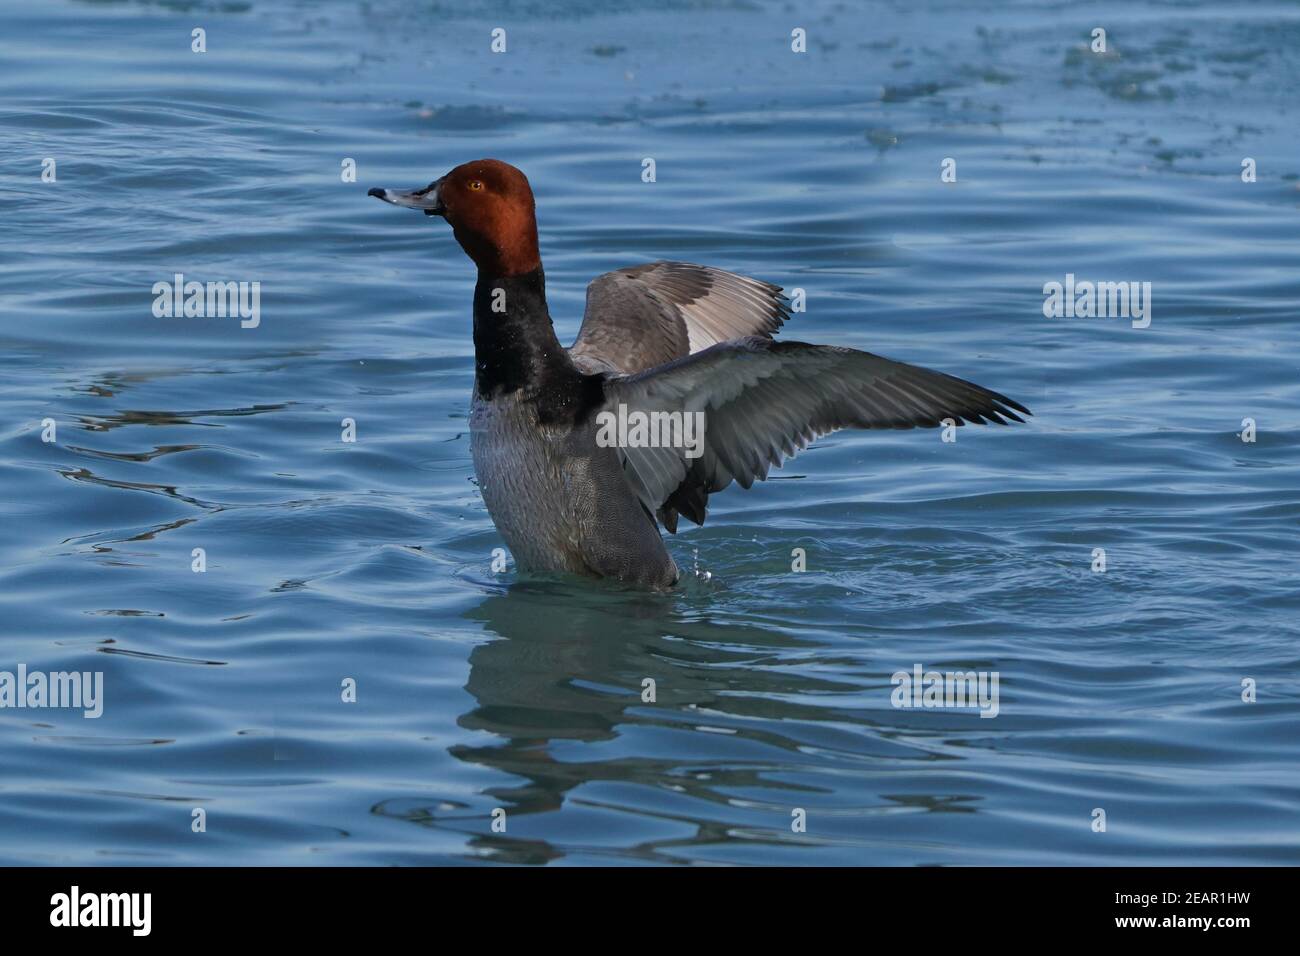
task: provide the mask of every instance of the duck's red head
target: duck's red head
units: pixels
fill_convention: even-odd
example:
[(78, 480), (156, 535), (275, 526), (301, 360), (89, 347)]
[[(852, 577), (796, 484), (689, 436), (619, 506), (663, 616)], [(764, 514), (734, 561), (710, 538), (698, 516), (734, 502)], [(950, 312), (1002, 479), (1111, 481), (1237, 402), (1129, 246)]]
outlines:
[(374, 188), (367, 193), (392, 204), (423, 210), (426, 215), (443, 216), (452, 227), (457, 241), (483, 274), (493, 277), (506, 277), (526, 274), (540, 267), (534, 198), (527, 177), (517, 168), (496, 159), (484, 159), (462, 164), (424, 188), (408, 192)]

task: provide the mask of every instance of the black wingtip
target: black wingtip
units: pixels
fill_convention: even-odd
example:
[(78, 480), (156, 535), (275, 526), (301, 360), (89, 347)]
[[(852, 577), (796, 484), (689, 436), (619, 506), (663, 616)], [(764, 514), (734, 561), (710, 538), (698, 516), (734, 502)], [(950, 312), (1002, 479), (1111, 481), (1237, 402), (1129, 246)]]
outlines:
[[(1025, 406), (1015, 401), (1004, 396), (998, 396), (1000, 402), (1021, 413), (1033, 417), (1033, 412)], [(1017, 419), (1019, 422), (1024, 420)]]
[[(989, 390), (984, 390), (991, 400), (991, 406), (995, 413), (1020, 424), (1026, 424), (1025, 420), (1019, 416), (1016, 412), (1032, 417), (1033, 413), (1025, 406), (1006, 396)], [(995, 418), (998, 424), (1007, 425), (1011, 423), (999, 418)], [(1011, 409), (1015, 409), (1014, 413)]]

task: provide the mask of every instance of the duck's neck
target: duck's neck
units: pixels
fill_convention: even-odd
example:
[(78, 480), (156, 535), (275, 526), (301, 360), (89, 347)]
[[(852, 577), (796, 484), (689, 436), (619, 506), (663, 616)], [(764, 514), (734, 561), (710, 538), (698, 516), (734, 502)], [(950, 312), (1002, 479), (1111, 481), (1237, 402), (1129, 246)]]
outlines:
[(480, 271), (475, 291), (473, 312), (476, 361), (475, 390), (480, 399), (489, 401), (520, 392), (522, 398), (550, 405), (566, 405), (575, 386), (584, 376), (576, 369), (556, 337), (546, 301), (544, 275), (541, 266), (523, 275), (496, 277)]

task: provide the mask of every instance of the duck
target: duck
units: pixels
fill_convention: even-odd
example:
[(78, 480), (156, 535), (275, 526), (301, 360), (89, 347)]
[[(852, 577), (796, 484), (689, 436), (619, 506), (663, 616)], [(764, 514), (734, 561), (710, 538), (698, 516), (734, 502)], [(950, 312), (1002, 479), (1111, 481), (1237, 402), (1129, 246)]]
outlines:
[[(367, 196), (443, 219), (478, 272), (472, 306), (475, 373), (469, 416), (471, 457), (487, 510), (520, 572), (584, 576), (650, 589), (670, 589), (681, 577), (660, 530), (676, 535), (680, 517), (703, 526), (710, 497), (735, 483), (747, 489), (821, 436), (842, 429), (903, 429), (1021, 422), (1032, 412), (1017, 401), (961, 378), (855, 349), (776, 338), (791, 313), (780, 286), (713, 267), (678, 261), (651, 261), (601, 274), (587, 285), (584, 315), (576, 339), (566, 348), (558, 340), (547, 302), (533, 189), (523, 171), (498, 159), (481, 159), (459, 165), (420, 189), (369, 188)], [(693, 440), (651, 440), (686, 432), (607, 427), (613, 414), (621, 421), (701, 422)]]

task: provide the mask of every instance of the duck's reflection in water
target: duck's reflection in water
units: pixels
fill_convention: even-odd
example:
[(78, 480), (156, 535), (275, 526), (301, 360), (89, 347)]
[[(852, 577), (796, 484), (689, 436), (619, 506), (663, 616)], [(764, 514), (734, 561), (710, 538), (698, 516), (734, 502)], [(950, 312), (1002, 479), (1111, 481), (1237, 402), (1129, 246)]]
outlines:
[[(731, 723), (735, 717), (760, 717), (769, 729), (774, 720), (811, 717), (815, 708), (792, 702), (794, 696), (843, 689), (838, 685), (785, 668), (762, 666), (800, 642), (785, 633), (754, 624), (714, 625), (682, 595), (635, 592), (563, 582), (519, 582), (464, 615), (498, 637), (472, 650), (467, 688), (477, 705), (457, 721), (466, 729), (491, 733), (501, 741), (480, 746), (457, 745), (449, 751), (459, 759), (504, 772), (521, 782), (490, 787), (484, 793), (511, 818), (560, 810), (571, 791), (586, 783), (610, 781), (638, 784), (725, 805), (730, 799), (721, 789), (774, 787), (763, 775), (776, 767), (772, 762), (709, 759), (720, 738), (714, 733), (705, 747), (657, 743), (651, 753), (586, 760), (565, 742), (604, 742), (630, 731), (656, 727), (686, 733), (730, 723), (727, 733), (793, 750), (797, 744), (769, 731)], [(565, 854), (546, 842), (508, 838), (503, 833), (475, 836), (470, 845), (499, 859), (539, 862)], [(729, 838), (717, 820), (698, 819), (693, 837), (646, 842), (619, 852), (657, 860), (670, 844), (713, 842)], [(653, 681), (654, 700), (647, 700), (648, 681)]]

